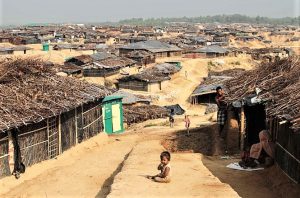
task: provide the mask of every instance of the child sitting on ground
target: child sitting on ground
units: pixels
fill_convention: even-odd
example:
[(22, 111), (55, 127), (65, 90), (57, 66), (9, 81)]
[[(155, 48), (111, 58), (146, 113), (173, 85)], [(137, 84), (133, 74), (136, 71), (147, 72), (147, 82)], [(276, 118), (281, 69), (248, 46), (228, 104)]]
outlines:
[(154, 176), (151, 176), (148, 178), (152, 179), (157, 182), (164, 183), (168, 183), (172, 180), (170, 178), (171, 174), (171, 170), (170, 161), (171, 156), (169, 152), (167, 151), (165, 151), (161, 153), (160, 158), (161, 162), (158, 167), (158, 170), (162, 171), (158, 174)]

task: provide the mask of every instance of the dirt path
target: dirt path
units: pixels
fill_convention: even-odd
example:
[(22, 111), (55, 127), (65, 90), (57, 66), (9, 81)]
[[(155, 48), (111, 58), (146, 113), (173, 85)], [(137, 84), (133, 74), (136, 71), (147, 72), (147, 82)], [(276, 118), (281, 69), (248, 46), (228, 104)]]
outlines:
[[(162, 140), (176, 136), (179, 138), (186, 136), (178, 134), (177, 130), (182, 129), (182, 125), (176, 125), (174, 129), (160, 126), (145, 128), (139, 126), (123, 135), (115, 136), (111, 136), (106, 139), (101, 136), (97, 136), (67, 151), (56, 159), (50, 160), (40, 163), (28, 168), (18, 181), (13, 176), (0, 180), (0, 197), (98, 197), (96, 198), (109, 197), (254, 197), (260, 198), (276, 197), (271, 188), (268, 186), (267, 179), (258, 175), (254, 172), (248, 173), (240, 173), (235, 171), (229, 170), (225, 167), (230, 161), (219, 160), (218, 157), (210, 158), (205, 157), (200, 153), (172, 153), (172, 182), (169, 184), (157, 184), (143, 177), (149, 174), (157, 174), (156, 167), (159, 162), (159, 154), (164, 149), (161, 145)], [(197, 134), (193, 134), (191, 141), (207, 141), (202, 138), (197, 138)], [(195, 152), (202, 152), (195, 149), (191, 149)], [(181, 143), (185, 144), (186, 140)]]
[(172, 181), (168, 184), (162, 184), (156, 183), (146, 178), (145, 175), (152, 175), (157, 174), (156, 168), (159, 163), (159, 153), (164, 150), (159, 141), (152, 140), (146, 142), (140, 143), (135, 147), (126, 161), (122, 170), (116, 177), (112, 186), (112, 192), (107, 196), (111, 198), (118, 197), (239, 197), (239, 195), (227, 184), (221, 182), (217, 177), (213, 176), (209, 170), (204, 166), (201, 159), (203, 155), (199, 154), (185, 153), (177, 153), (172, 155)]
[(115, 136), (105, 140), (100, 136), (95, 137), (67, 151), (56, 159), (50, 160), (40, 163), (28, 168), (25, 175), (24, 173), (18, 181), (14, 177), (10, 177), (0, 180), (0, 197), (84, 197), (103, 197), (109, 193), (113, 177), (118, 173), (122, 165), (122, 163), (135, 144), (136, 135), (130, 135), (132, 136), (118, 137), (118, 142)]
[(228, 184), (242, 197), (270, 198), (279, 198), (280, 196), (270, 189), (271, 187), (266, 177), (265, 172), (268, 170), (264, 170), (257, 172), (236, 171), (226, 168), (229, 163), (236, 162), (240, 160), (239, 158), (235, 158), (227, 160), (223, 160), (218, 156), (216, 157), (205, 157), (202, 159), (203, 163), (209, 170), (213, 174), (220, 179), (220, 181)]

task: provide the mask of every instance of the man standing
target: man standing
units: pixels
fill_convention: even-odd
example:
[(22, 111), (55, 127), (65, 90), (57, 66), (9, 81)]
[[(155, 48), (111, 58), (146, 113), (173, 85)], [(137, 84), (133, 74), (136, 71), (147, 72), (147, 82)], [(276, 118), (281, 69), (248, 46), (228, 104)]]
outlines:
[(218, 107), (217, 118), (217, 122), (219, 126), (219, 134), (221, 137), (222, 133), (227, 117), (227, 103), (225, 101), (225, 95), (223, 90), (219, 85), (216, 89), (216, 94), (217, 94), (215, 99)]

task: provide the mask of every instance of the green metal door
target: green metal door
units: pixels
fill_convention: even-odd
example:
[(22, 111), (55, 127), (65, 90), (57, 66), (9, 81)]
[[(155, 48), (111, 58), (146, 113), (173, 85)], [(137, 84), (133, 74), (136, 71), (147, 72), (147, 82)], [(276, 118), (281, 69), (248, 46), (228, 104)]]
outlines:
[(113, 117), (112, 114), (112, 104), (110, 103), (106, 103), (104, 106), (104, 111), (102, 112), (106, 113), (104, 115), (104, 122), (105, 132), (109, 134), (112, 134), (113, 132), (112, 117)]

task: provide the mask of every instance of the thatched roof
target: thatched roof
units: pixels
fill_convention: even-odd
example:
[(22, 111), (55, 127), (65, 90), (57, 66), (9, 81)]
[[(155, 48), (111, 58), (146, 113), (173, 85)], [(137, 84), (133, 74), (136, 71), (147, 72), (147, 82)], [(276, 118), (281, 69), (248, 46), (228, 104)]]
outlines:
[(191, 96), (197, 96), (202, 95), (215, 93), (218, 86), (221, 86), (223, 89), (223, 84), (225, 81), (241, 74), (246, 71), (244, 69), (236, 68), (235, 69), (231, 69), (220, 71), (209, 71), (208, 76), (208, 77), (204, 79), (204, 81), (199, 84), (193, 92)]
[(82, 104), (102, 98), (112, 93), (111, 91), (102, 86), (91, 84), (68, 77), (57, 76), (52, 72), (51, 67), (41, 60), (33, 59), (16, 59), (14, 60), (4, 60), (0, 61), (0, 131), (4, 131), (14, 127), (34, 122), (38, 122), (46, 118), (54, 116), (70, 110)]
[(152, 82), (150, 83), (156, 82), (160, 82), (172, 79), (168, 76), (174, 74), (180, 70), (181, 69), (172, 64), (166, 63), (161, 63), (163, 64), (158, 64), (153, 67), (147, 69), (137, 74), (132, 75), (121, 78), (119, 81), (127, 82), (128, 81), (135, 80), (147, 82)]
[(267, 114), (270, 116), (289, 116), (293, 125), (293, 129), (300, 130), (300, 94), (299, 90), (300, 86), (300, 62), (299, 57), (294, 57), (266, 64), (261, 64), (257, 69), (248, 71), (237, 77), (226, 82), (225, 85), (228, 91), (227, 100), (231, 102), (238, 100), (242, 100), (248, 96), (256, 93), (256, 87), (261, 90), (258, 95), (258, 98), (268, 102), (266, 106)]

